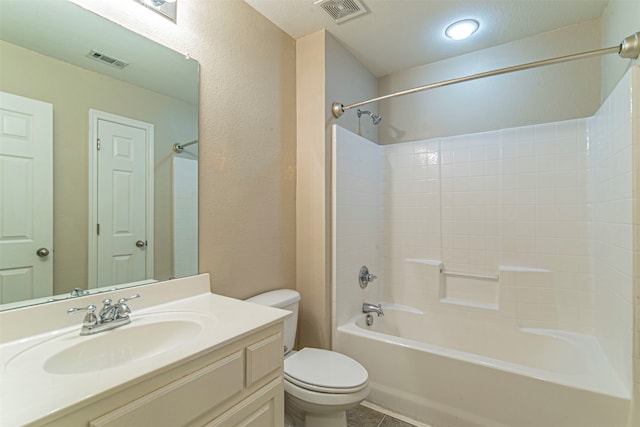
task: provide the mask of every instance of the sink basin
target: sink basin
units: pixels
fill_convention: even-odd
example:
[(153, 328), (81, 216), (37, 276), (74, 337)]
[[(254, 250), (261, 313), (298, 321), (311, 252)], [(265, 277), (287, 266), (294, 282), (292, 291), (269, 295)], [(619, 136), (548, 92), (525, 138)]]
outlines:
[(174, 349), (196, 338), (204, 330), (200, 317), (190, 313), (186, 316), (172, 315), (168, 316), (154, 315), (131, 319), (132, 323), (118, 328), (88, 336), (79, 336), (79, 329), (34, 345), (10, 360), (5, 367), (9, 371), (41, 367), (46, 373), (62, 375), (82, 374), (100, 371), (147, 359)]
[(55, 374), (75, 374), (108, 369), (132, 361), (146, 358), (174, 347), (196, 335), (201, 331), (201, 326), (195, 322), (186, 320), (176, 320), (172, 321), (161, 321), (103, 332), (57, 353), (48, 358), (43, 365), (45, 371)]

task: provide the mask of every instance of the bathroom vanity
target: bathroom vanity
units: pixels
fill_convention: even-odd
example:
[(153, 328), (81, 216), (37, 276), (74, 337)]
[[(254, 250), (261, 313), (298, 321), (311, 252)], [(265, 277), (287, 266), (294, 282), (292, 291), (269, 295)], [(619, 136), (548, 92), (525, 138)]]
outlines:
[[(85, 297), (0, 313), (0, 360), (2, 367), (0, 382), (0, 426), (32, 425), (105, 427), (110, 426), (282, 426), (284, 421), (283, 362), (283, 322), (289, 312), (210, 294), (208, 274)], [(79, 336), (83, 315), (67, 315), (68, 308), (100, 304), (106, 297), (115, 301), (135, 293), (141, 296), (130, 302), (131, 323), (118, 328), (88, 336)]]

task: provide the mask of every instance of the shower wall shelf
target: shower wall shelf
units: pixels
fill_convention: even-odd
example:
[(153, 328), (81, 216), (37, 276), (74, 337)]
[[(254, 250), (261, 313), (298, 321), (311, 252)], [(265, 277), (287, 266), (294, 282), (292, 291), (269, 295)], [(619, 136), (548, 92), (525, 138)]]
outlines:
[(411, 263), (421, 264), (435, 266), (442, 266), (443, 264), (441, 260), (422, 259), (414, 258), (406, 258), (404, 261)]
[(441, 269), (441, 273), (445, 275), (461, 277), (480, 279), (484, 280), (488, 280), (499, 281), (499, 274), (486, 274), (476, 273), (462, 272), (452, 271)]

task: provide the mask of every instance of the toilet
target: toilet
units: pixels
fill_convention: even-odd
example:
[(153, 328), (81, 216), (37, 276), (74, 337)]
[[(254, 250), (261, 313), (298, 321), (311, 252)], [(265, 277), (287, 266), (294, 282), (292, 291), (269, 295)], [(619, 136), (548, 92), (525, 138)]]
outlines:
[(292, 311), (293, 315), (284, 321), (284, 373), (285, 407), (287, 426), (302, 427), (347, 427), (346, 411), (360, 404), (369, 395), (368, 373), (365, 368), (352, 358), (334, 351), (312, 348), (305, 348), (298, 351), (293, 350), (295, 342), (300, 294), (291, 289), (279, 289), (254, 296), (245, 301)]

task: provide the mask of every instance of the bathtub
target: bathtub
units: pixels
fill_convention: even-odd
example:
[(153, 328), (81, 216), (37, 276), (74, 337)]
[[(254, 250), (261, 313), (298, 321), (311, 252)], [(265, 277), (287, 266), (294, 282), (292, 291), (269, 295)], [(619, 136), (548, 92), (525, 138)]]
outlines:
[(407, 307), (383, 303), (385, 317), (374, 317), (373, 325), (367, 327), (365, 315), (358, 315), (349, 322), (338, 327), (335, 342), (336, 350), (353, 357), (368, 369), (371, 386), (370, 402), (434, 426), (467, 427), (487, 426), (506, 427), (627, 427), (631, 394), (618, 379), (594, 337), (564, 331), (506, 326), (493, 322), (477, 322), (467, 317), (423, 312)]

